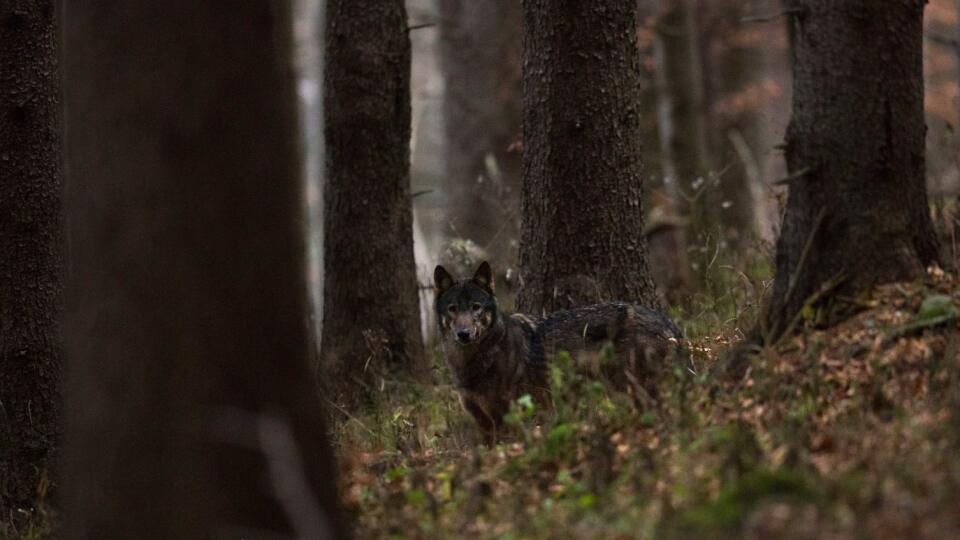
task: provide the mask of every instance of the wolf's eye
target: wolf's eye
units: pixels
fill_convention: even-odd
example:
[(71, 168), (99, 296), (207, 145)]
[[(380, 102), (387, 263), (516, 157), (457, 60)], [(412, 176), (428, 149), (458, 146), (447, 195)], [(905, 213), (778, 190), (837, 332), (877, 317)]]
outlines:
[(473, 303), (472, 308), (475, 311), (481, 311), (482, 309), (482, 305), (479, 303)]
[(453, 314), (457, 313), (458, 309), (457, 305), (453, 304), (452, 304), (448, 306), (448, 311), (452, 314)]

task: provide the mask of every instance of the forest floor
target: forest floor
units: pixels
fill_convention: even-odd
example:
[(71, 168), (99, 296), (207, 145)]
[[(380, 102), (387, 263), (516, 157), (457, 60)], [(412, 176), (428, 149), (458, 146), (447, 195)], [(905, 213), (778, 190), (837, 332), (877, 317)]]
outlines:
[[(332, 434), (339, 461), (341, 495), (359, 538), (867, 538), (960, 538), (960, 293), (960, 280), (935, 269), (919, 282), (887, 285), (853, 301), (861, 311), (846, 322), (826, 330), (807, 325), (800, 334), (769, 347), (757, 356), (742, 380), (723, 376), (723, 356), (755, 321), (765, 281), (727, 267), (728, 278), (687, 308), (671, 313), (687, 334), (691, 362), (666, 370), (660, 383), (660, 401), (636, 408), (631, 397), (581, 375), (574, 359), (562, 354), (550, 366), (555, 409), (548, 414), (536, 411), (529, 400), (519, 400), (509, 418), (514, 434), (493, 449), (482, 446), (471, 418), (461, 408), (454, 388), (448, 384), (426, 386), (387, 380), (379, 401), (361, 414), (339, 416)], [(0, 526), (0, 538), (43, 539), (57, 537), (55, 514), (40, 513), (19, 531)], [(440, 358), (436, 359), (437, 381), (450, 381)]]
[[(515, 435), (492, 449), (481, 446), (471, 420), (461, 409), (453, 387), (388, 383), (381, 402), (363, 415), (341, 418), (334, 435), (340, 461), (342, 494), (360, 538), (851, 538), (960, 538), (960, 323), (960, 281), (935, 269), (922, 282), (887, 285), (855, 300), (861, 311), (843, 324), (826, 330), (810, 328), (759, 353), (743, 379), (734, 382), (721, 375), (722, 355), (742, 334), (756, 291), (740, 296), (725, 320), (707, 306), (693, 317), (676, 316), (688, 334), (692, 364), (669, 370), (663, 378), (659, 403), (636, 408), (629, 397), (577, 374), (575, 360), (562, 355), (551, 366), (555, 411), (540, 415), (529, 401), (520, 399), (509, 419)], [(742, 290), (755, 289), (744, 275)]]

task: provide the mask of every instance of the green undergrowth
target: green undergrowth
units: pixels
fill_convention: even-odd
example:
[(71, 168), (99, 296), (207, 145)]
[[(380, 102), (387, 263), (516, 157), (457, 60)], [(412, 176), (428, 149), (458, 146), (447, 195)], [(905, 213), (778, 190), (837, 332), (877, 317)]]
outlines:
[[(691, 336), (689, 361), (666, 367), (659, 381), (660, 399), (620, 392), (576, 369), (579, 359), (563, 353), (550, 364), (554, 410), (539, 411), (530, 398), (520, 398), (507, 418), (512, 430), (495, 448), (485, 448), (451, 385), (421, 386), (388, 382), (378, 404), (349, 418), (341, 416), (335, 430), (345, 505), (361, 538), (834, 538), (960, 538), (960, 352), (956, 307), (960, 305), (957, 282), (942, 273), (919, 283), (890, 285), (862, 298), (863, 312), (831, 330), (805, 329), (801, 335), (757, 355), (743, 380), (729, 381), (714, 368), (748, 314), (743, 291), (738, 318), (680, 321)], [(450, 381), (438, 357), (437, 380)]]

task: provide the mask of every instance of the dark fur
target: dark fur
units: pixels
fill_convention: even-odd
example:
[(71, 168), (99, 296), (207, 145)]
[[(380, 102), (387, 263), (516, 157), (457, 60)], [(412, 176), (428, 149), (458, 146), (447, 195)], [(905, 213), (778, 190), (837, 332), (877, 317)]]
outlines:
[(653, 395), (656, 389), (650, 385), (654, 368), (678, 350), (680, 330), (664, 315), (643, 306), (620, 302), (612, 302), (557, 312), (537, 320), (522, 314), (505, 315), (499, 309), (494, 291), (493, 275), (485, 261), (472, 279), (456, 280), (440, 265), (435, 270), (436, 310), (444, 356), (454, 376), (464, 408), (473, 415), (488, 442), (495, 441), (511, 402), (529, 393), (542, 408), (550, 408), (550, 399), (547, 360), (562, 350), (572, 352), (597, 351), (610, 341), (614, 343), (618, 361), (605, 367), (604, 375), (616, 383), (639, 382)]

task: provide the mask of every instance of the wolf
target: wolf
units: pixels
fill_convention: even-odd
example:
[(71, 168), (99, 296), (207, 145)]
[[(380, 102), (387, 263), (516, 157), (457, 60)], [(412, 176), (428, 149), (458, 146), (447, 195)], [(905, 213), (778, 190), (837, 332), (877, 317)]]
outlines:
[(658, 365), (679, 352), (682, 334), (675, 324), (664, 315), (644, 306), (625, 302), (610, 302), (556, 312), (538, 319), (521, 313), (505, 314), (499, 309), (490, 265), (483, 261), (471, 279), (456, 279), (442, 266), (438, 265), (434, 272), (436, 318), (438, 322), (442, 353), (453, 375), (464, 409), (473, 416), (487, 444), (494, 444), (502, 430), (503, 419), (513, 401), (528, 393), (541, 408), (549, 409), (551, 404), (547, 361), (561, 350), (574, 354), (584, 351), (599, 351), (608, 341), (614, 344), (618, 361), (612, 363), (613, 373), (609, 369), (604, 374), (614, 382), (639, 381), (647, 392), (655, 396), (655, 388), (649, 384)]

